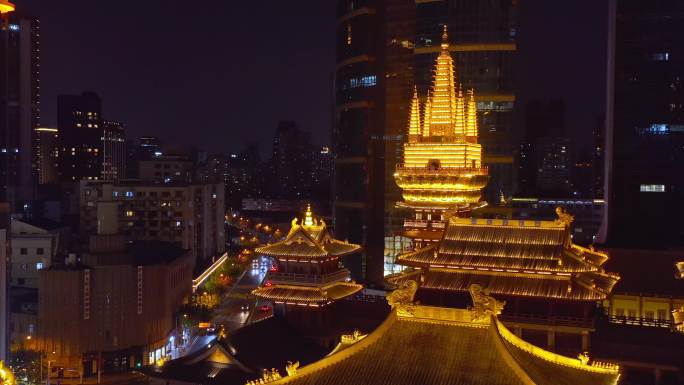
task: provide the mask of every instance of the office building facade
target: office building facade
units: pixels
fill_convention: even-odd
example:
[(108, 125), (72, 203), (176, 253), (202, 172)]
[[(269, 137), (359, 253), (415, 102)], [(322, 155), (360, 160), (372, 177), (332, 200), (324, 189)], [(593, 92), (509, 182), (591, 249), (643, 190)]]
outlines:
[(684, 4), (673, 1), (647, 2), (632, 0), (611, 1), (609, 29), (606, 150), (607, 222), (603, 232), (608, 245), (659, 248), (684, 244), (684, 179), (681, 174), (684, 160), (684, 97), (682, 81), (684, 77), (684, 37), (680, 32), (684, 17)]

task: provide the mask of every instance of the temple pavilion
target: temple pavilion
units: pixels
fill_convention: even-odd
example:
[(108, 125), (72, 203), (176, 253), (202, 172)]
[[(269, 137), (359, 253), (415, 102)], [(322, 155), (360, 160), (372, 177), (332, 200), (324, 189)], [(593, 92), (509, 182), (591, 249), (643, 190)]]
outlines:
[(245, 385), (266, 384), (311, 384), (324, 385), (347, 384), (448, 384), (461, 385), (480, 384), (497, 385), (532, 384), (577, 385), (615, 385), (620, 379), (620, 369), (617, 365), (592, 361), (586, 354), (571, 358), (552, 353), (522, 340), (500, 322), (497, 316), (504, 304), (489, 296), (476, 284), (469, 289), (474, 304), (466, 309), (448, 308), (418, 305), (412, 301), (418, 284), (414, 281), (406, 281), (400, 288), (388, 296), (392, 311), (383, 323), (368, 335), (357, 333), (343, 336), (341, 342), (329, 355), (318, 361), (300, 368), (295, 356), (285, 367), (285, 372), (277, 368), (263, 371), (260, 378), (249, 381)]
[(471, 210), (485, 204), (481, 200), (481, 190), (487, 183), (487, 168), (482, 165), (482, 148), (478, 141), (477, 109), (474, 90), (463, 91), (462, 86), (456, 82), (453, 59), (450, 54), (446, 25), (440, 52), (436, 60), (433, 84), (426, 98), (422, 113), (417, 90), (414, 91), (409, 114), (408, 139), (403, 148), (403, 163), (398, 165), (394, 175), (397, 185), (401, 188), (403, 200), (398, 206), (412, 209), (414, 218), (404, 221), (405, 235), (413, 240), (418, 247), (439, 239), (446, 223), (446, 217), (450, 215), (468, 216)]
[(341, 257), (360, 251), (361, 246), (334, 239), (323, 219), (314, 218), (310, 206), (301, 220), (296, 218), (292, 220), (291, 227), (286, 237), (281, 241), (255, 249), (256, 254), (273, 257), (277, 260), (276, 270), (268, 272), (261, 286), (251, 292), (258, 298), (274, 302), (274, 316), (285, 318), (295, 327), (325, 344), (331, 344), (338, 336), (334, 334), (339, 328), (337, 302), (351, 296), (362, 290), (363, 286), (352, 281), (349, 270), (343, 267), (340, 261)]

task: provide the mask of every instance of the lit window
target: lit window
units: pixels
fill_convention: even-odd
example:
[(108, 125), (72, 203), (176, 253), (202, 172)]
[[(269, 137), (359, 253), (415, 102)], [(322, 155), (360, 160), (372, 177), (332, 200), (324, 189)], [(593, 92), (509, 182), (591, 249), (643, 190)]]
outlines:
[(655, 53), (650, 55), (651, 62), (652, 61), (669, 61), (669, 53), (667, 52), (658, 52), (660, 53)]
[(9, 27), (10, 30), (13, 31), (20, 31), (20, 26), (16, 24), (10, 24)]
[(43, 269), (44, 268), (44, 264), (41, 262), (37, 262), (36, 265), (36, 269), (39, 270)]
[(132, 217), (134, 214), (134, 212), (130, 210), (127, 210), (125, 214), (128, 217)]
[(641, 184), (640, 187), (640, 192), (665, 192), (665, 185), (659, 184)]
[(76, 127), (80, 127), (78, 128), (82, 127), (82, 124), (81, 123), (77, 123), (76, 126)]
[(117, 197), (119, 196), (119, 192), (117, 191), (113, 191), (113, 197)]
[(346, 43), (347, 45), (351, 45), (352, 43), (352, 29), (351, 24), (348, 24), (347, 27), (347, 32)]
[(87, 126), (90, 128), (92, 128), (92, 124), (89, 123)]
[(181, 221), (176, 221), (176, 227), (180, 227), (181, 225)]
[(134, 195), (135, 194), (131, 191), (126, 191), (125, 196), (128, 197), (133, 197)]

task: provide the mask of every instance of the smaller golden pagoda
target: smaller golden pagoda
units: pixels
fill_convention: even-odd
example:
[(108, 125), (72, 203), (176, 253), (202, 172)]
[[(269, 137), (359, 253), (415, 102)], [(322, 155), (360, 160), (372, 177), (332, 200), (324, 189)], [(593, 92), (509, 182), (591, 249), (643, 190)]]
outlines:
[(417, 244), (421, 245), (421, 240), (436, 241), (444, 228), (446, 216), (450, 211), (466, 217), (473, 208), (482, 206), (481, 191), (487, 182), (488, 175), (487, 168), (482, 165), (482, 148), (478, 141), (477, 111), (474, 90), (463, 91), (462, 86), (456, 82), (453, 60), (450, 53), (447, 32), (445, 26), (441, 51), (437, 58), (433, 85), (427, 96), (421, 120), (420, 101), (415, 88), (409, 115), (408, 140), (403, 147), (403, 164), (399, 164), (394, 175), (397, 185), (401, 188), (403, 200), (397, 205), (414, 209), (415, 219), (405, 221), (405, 228), (409, 237), (418, 240)]
[(299, 222), (297, 218), (293, 219), (291, 229), (283, 241), (257, 248), (255, 253), (277, 258), (277, 271), (269, 271), (262, 286), (253, 291), (254, 295), (261, 298), (271, 300), (278, 304), (309, 306), (323, 306), (356, 293), (362, 289), (362, 285), (350, 281), (350, 271), (340, 265), (339, 258), (360, 250), (361, 246), (334, 239), (328, 230), (325, 221), (314, 218), (309, 205), (303, 219)]

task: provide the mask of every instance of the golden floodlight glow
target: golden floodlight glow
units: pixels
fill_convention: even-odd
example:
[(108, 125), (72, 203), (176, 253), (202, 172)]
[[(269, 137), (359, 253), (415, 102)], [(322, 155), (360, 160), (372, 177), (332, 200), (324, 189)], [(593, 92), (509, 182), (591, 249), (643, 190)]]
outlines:
[(0, 14), (3, 14), (7, 13), (12, 12), (16, 9), (15, 8), (14, 4), (6, 0), (0, 0)]
[(481, 197), (481, 189), (486, 186), (488, 171), (482, 164), (482, 147), (477, 141), (478, 132), (476, 104), (474, 90), (463, 91), (461, 85), (456, 82), (453, 60), (449, 51), (448, 37), (445, 26), (441, 51), (436, 61), (432, 88), (428, 91), (421, 120), (420, 101), (415, 87), (410, 106), (408, 130), (408, 141), (404, 144), (403, 163), (397, 166), (394, 176), (397, 185), (402, 189), (403, 205), (410, 207), (428, 207), (432, 204), (436, 209), (471, 208), (479, 204)]

